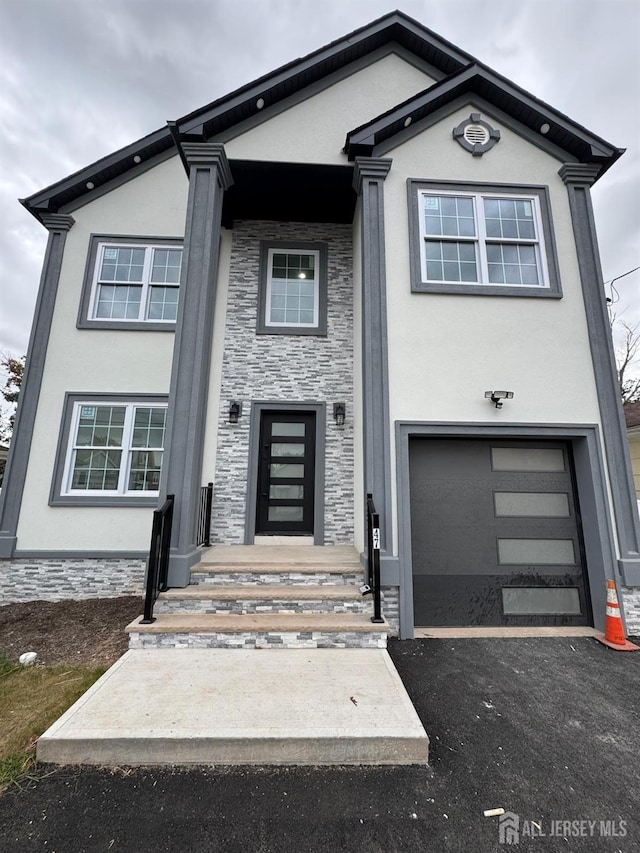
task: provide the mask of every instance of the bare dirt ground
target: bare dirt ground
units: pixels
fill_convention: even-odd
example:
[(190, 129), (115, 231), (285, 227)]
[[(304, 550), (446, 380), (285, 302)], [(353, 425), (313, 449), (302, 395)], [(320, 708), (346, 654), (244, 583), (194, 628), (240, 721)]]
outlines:
[(38, 664), (76, 664), (97, 666), (113, 664), (127, 649), (128, 640), (124, 630), (125, 626), (143, 612), (143, 603), (141, 597), (122, 597), (105, 599), (69, 600), (58, 602), (37, 601), (0, 606), (0, 652), (12, 661), (25, 651), (35, 651), (38, 655)]

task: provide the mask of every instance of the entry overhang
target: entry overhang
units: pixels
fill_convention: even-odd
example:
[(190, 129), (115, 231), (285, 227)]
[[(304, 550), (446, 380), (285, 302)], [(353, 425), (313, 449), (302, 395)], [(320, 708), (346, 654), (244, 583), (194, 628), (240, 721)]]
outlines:
[(230, 160), (230, 166), (234, 182), (225, 194), (222, 223), (224, 227), (231, 228), (234, 220), (263, 220), (295, 222), (321, 222), (350, 224), (353, 220), (357, 197), (352, 187), (353, 175), (353, 166), (238, 160)]

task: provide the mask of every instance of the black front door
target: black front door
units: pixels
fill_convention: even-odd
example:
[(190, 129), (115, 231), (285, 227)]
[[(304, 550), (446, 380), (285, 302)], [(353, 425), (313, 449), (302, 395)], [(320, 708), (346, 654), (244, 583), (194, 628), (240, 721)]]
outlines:
[(313, 535), (314, 529), (315, 417), (314, 413), (265, 412), (261, 415), (260, 442), (260, 466), (259, 470), (256, 527), (256, 534), (287, 535)]
[(584, 568), (579, 509), (574, 488), (570, 445), (558, 442), (441, 439), (413, 439), (410, 443), (411, 513), (414, 610), (415, 625), (427, 626), (492, 625), (590, 625), (591, 615)]

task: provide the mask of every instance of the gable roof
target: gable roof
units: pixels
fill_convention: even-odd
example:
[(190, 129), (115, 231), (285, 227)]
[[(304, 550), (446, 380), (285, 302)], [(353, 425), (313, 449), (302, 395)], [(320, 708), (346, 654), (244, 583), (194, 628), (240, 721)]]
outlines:
[[(541, 144), (554, 146), (576, 158), (579, 162), (602, 164), (601, 176), (622, 154), (625, 150), (616, 148), (502, 76), (477, 61), (466, 67), (348, 133), (344, 149), (351, 160), (358, 156), (371, 156), (377, 147), (386, 144), (388, 150), (391, 140), (400, 134), (411, 134), (415, 132), (415, 124), (458, 100), (463, 95), (475, 94), (511, 117), (530, 130)], [(549, 126), (546, 134), (542, 134), (540, 128), (545, 124)], [(407, 132), (404, 124), (408, 120), (412, 129)]]
[[(175, 124), (181, 137), (207, 139), (256, 114), (259, 110), (277, 103), (374, 52), (378, 49), (393, 42), (398, 44), (445, 76), (457, 72), (475, 59), (400, 11), (395, 11), (301, 58), (294, 61), (179, 119)], [(258, 109), (256, 102), (261, 97), (265, 105)]]
[(465, 92), (477, 92), (519, 121), (539, 132), (540, 117), (552, 124), (553, 142), (581, 162), (602, 163), (601, 175), (623, 152), (593, 134), (484, 66), (469, 55), (400, 11), (394, 11), (303, 57), (293, 61), (154, 132), (21, 201), (38, 220), (43, 213), (68, 212), (178, 152), (182, 156), (182, 143), (186, 141), (210, 141), (248, 120), (259, 122), (268, 119), (274, 108), (293, 96), (304, 97), (304, 92), (387, 46), (398, 45), (432, 69), (438, 82), (428, 90), (348, 133), (346, 150), (351, 160), (360, 150), (364, 153), (398, 133), (405, 117), (411, 114), (413, 120), (427, 116)]

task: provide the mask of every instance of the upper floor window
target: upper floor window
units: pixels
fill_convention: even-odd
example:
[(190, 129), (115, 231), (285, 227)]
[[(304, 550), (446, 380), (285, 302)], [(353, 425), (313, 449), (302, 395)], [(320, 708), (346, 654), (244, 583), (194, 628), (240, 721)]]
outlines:
[(500, 187), (475, 187), (471, 185), (453, 189), (453, 185), (430, 185), (425, 182), (413, 188), (414, 224), (412, 238), (412, 290), (457, 293), (482, 293), (494, 295), (560, 296), (546, 192), (543, 188), (531, 188), (532, 192), (509, 192)]
[(97, 265), (93, 305), (93, 316), (97, 319), (175, 321), (177, 314), (178, 294), (182, 249), (147, 247), (127, 247), (101, 244), (100, 249), (100, 260)]
[(291, 243), (271, 244), (264, 242), (261, 246), (261, 269), (258, 332), (276, 334), (326, 334), (327, 272), (327, 250), (324, 244)]
[(128, 238), (101, 239), (93, 237), (78, 325), (85, 328), (165, 328), (176, 321), (182, 256), (182, 248), (177, 241), (139, 240)]
[(291, 326), (314, 327), (318, 326), (319, 300), (319, 255), (318, 251), (308, 252), (286, 252), (269, 249), (265, 325), (270, 326)]

